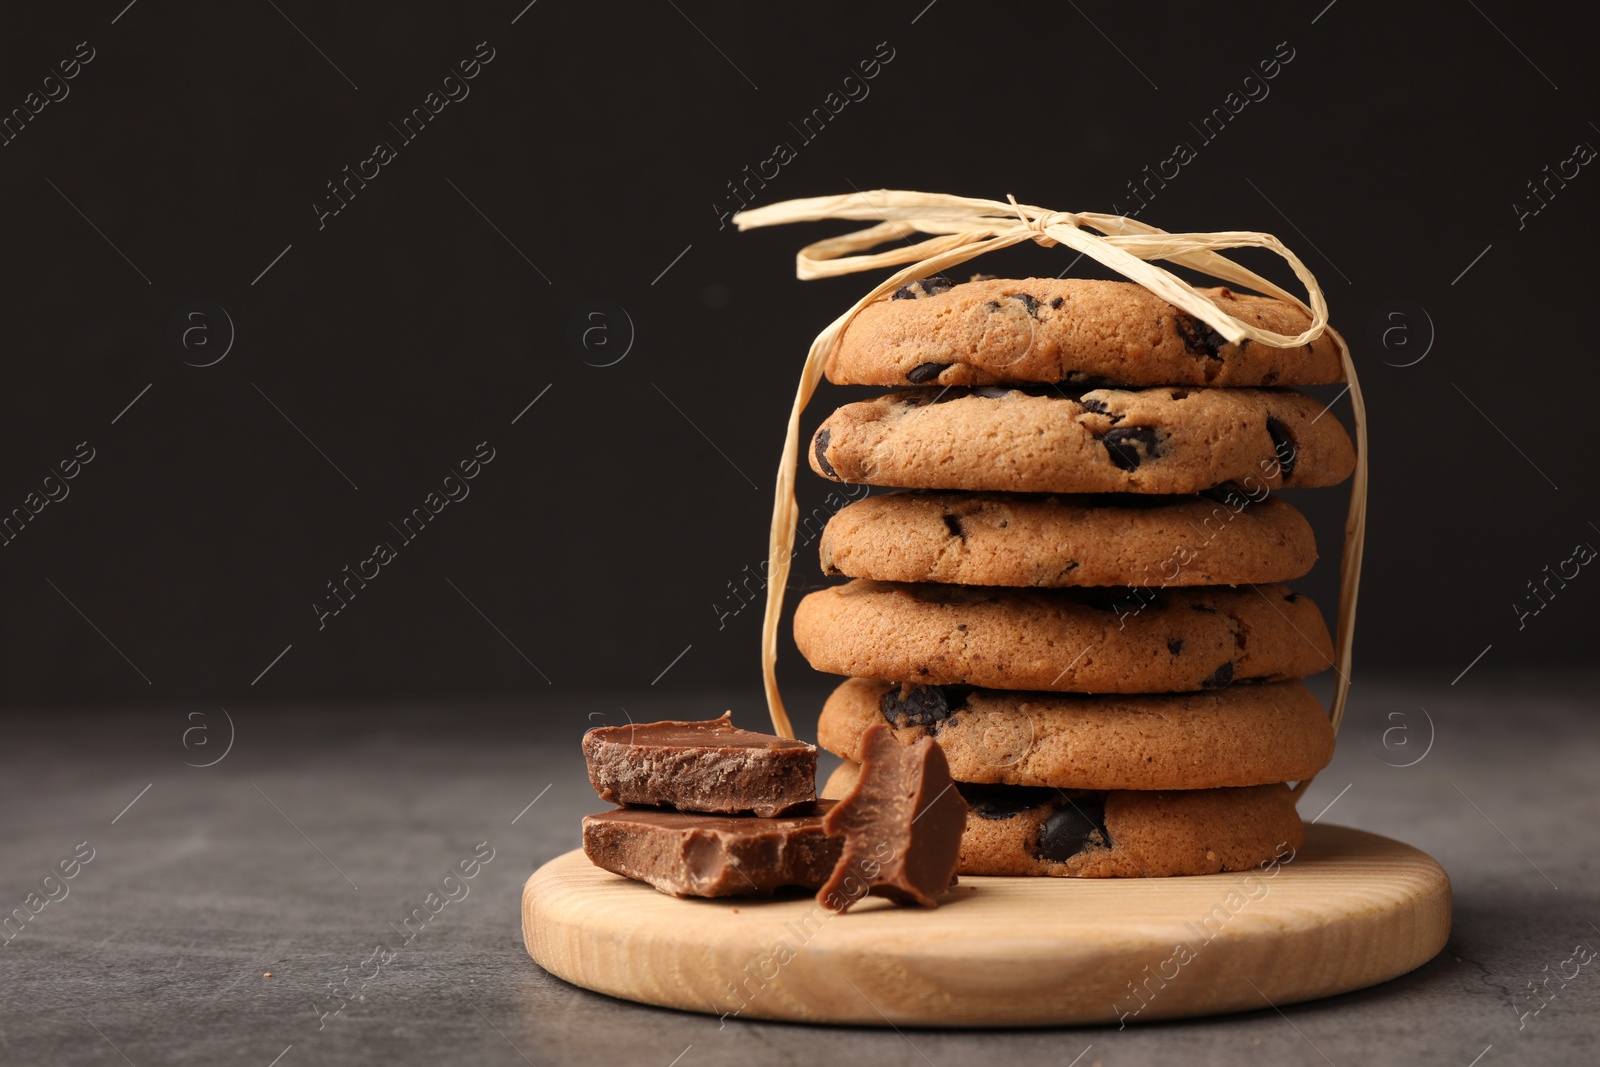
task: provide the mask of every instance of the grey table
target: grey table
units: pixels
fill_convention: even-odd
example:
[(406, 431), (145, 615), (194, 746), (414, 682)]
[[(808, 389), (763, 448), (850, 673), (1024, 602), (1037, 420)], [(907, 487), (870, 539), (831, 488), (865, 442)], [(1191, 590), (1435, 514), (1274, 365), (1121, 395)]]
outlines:
[(453, 707), (114, 709), (8, 715), (0, 761), (0, 911), (13, 916), (0, 952), (0, 1064), (243, 1064), (285, 1067), (347, 1063), (604, 1064), (899, 1063), (1210, 1064), (1593, 1064), (1600, 1021), (1600, 959), (1584, 962), (1600, 941), (1600, 903), (1593, 880), (1600, 740), (1593, 726), (1595, 678), (1499, 678), (1476, 672), (1461, 684), (1359, 679), (1337, 758), (1302, 802), (1303, 813), (1394, 835), (1431, 852), (1453, 875), (1456, 915), (1450, 946), (1422, 969), (1377, 988), (1319, 1002), (1220, 1018), (1132, 1027), (1004, 1032), (836, 1029), (731, 1021), (642, 1007), (581, 991), (543, 973), (525, 954), (518, 931), (519, 888), (534, 866), (577, 844), (579, 816), (600, 806), (587, 786), (576, 741), (586, 725), (635, 717), (707, 716), (722, 709), (715, 696), (597, 693)]

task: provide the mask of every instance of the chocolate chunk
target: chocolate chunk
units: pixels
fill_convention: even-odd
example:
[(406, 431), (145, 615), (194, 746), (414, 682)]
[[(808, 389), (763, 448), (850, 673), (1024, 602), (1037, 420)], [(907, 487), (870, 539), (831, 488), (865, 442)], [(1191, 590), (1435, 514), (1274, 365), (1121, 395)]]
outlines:
[(1228, 686), (1233, 680), (1234, 674), (1234, 664), (1230, 661), (1223, 664), (1215, 670), (1212, 674), (1202, 681), (1202, 689), (1215, 689)]
[(817, 803), (815, 812), (771, 819), (746, 816), (690, 814), (657, 809), (623, 808), (583, 818), (584, 852), (595, 865), (622, 876), (649, 883), (660, 891), (678, 897), (765, 896), (786, 885), (814, 889), (828, 880), (842, 854), (842, 841), (824, 832), (824, 817), (835, 802), (823, 800)]
[(1210, 614), (1217, 614), (1216, 609), (1211, 606), (1200, 604), (1191, 604), (1192, 610), (1203, 613)]
[(1176, 328), (1187, 350), (1193, 354), (1202, 354), (1213, 359), (1220, 359), (1219, 350), (1229, 342), (1205, 321), (1179, 312), (1175, 317)]
[(1143, 459), (1157, 456), (1158, 431), (1151, 427), (1130, 426), (1113, 428), (1101, 438), (1112, 464), (1123, 470), (1130, 471), (1137, 469)]
[(1028, 294), (1019, 292), (1019, 293), (1010, 294), (1012, 298), (1022, 302), (1029, 317), (1036, 317), (1036, 312), (1041, 303), (1037, 299)]
[(900, 742), (885, 724), (873, 724), (862, 735), (862, 760), (859, 777), (852, 790), (823, 816), (823, 827), (829, 835), (843, 837), (843, 850), (827, 882), (818, 890), (817, 901), (828, 909), (842, 913), (870, 891), (900, 902), (936, 908), (939, 896), (953, 883), (967, 817), (967, 806), (954, 785), (944, 753), (932, 739), (924, 736), (908, 744)]
[(1064, 862), (1081, 853), (1094, 848), (1110, 848), (1111, 842), (1105, 823), (1105, 809), (1104, 794), (1091, 794), (1062, 800), (1061, 805), (1041, 825), (1035, 852), (1035, 858), (1060, 862)]
[(963, 526), (959, 517), (951, 514), (945, 514), (942, 517), (944, 523), (951, 536), (958, 538), (964, 541), (966, 536)]
[(917, 384), (925, 383), (937, 378), (942, 371), (948, 368), (951, 364), (946, 363), (926, 362), (908, 371), (906, 377), (909, 382)]
[(1001, 306), (998, 301), (986, 301), (984, 307), (992, 312), (998, 312)]
[(897, 728), (924, 727), (936, 727), (956, 711), (964, 707), (971, 688), (959, 686), (938, 687), (902, 685), (898, 688), (889, 688), (880, 699), (880, 710), (885, 720)]
[(735, 728), (728, 712), (718, 719), (699, 722), (671, 721), (590, 729), (584, 736), (582, 744), (591, 784), (602, 799), (619, 804), (672, 806), (684, 811), (720, 813), (752, 812), (766, 818), (801, 808), (815, 802), (817, 748), (803, 742)]
[(1104, 401), (1094, 398), (1083, 397), (1079, 401), (1084, 408), (1092, 412), (1103, 414), (1109, 412), (1109, 407)]
[(1176, 638), (1169, 638), (1167, 641), (1167, 646), (1171, 655), (1177, 655), (1181, 654), (1184, 646), (1184, 640)]
[(1281, 422), (1269, 416), (1266, 422), (1266, 428), (1273, 442), (1277, 460), (1281, 470), (1282, 479), (1286, 482), (1291, 478), (1297, 462), (1297, 450), (1294, 439), (1287, 428)]
[(1053, 309), (1059, 309), (1064, 302), (1064, 297), (1058, 296), (1051, 301), (1049, 306)]
[(837, 473), (826, 457), (826, 451), (830, 442), (831, 430), (825, 426), (817, 432), (814, 442), (814, 454), (823, 473), (830, 478), (837, 478)]
[(924, 296), (934, 296), (947, 291), (954, 287), (954, 283), (947, 277), (942, 275), (935, 275), (928, 278), (908, 283), (899, 287), (892, 295), (891, 299), (914, 299)]
[(1284, 596), (1285, 601), (1291, 603), (1297, 602), (1300, 596), (1297, 592), (1290, 592)]
[(985, 820), (996, 821), (1008, 819), (1051, 802), (1059, 797), (1059, 790), (1043, 787), (1023, 787), (958, 783), (958, 788), (972, 813)]

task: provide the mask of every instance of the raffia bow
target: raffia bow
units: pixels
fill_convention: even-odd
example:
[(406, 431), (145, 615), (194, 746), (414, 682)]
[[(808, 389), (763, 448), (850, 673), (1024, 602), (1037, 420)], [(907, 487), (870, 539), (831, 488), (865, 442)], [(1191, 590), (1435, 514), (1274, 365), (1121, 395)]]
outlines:
[[(802, 413), (821, 378), (823, 367), (849, 323), (864, 306), (911, 281), (925, 278), (993, 251), (1031, 240), (1046, 247), (1063, 245), (1099, 262), (1201, 320), (1231, 342), (1249, 341), (1280, 348), (1300, 347), (1328, 331), (1336, 341), (1349, 385), (1356, 425), (1357, 454), (1341, 564), (1341, 590), (1336, 638), (1338, 682), (1329, 716), (1336, 731), (1342, 719), (1350, 683), (1353, 633), (1364, 537), (1367, 476), (1367, 444), (1364, 403), (1348, 345), (1328, 324), (1326, 300), (1313, 274), (1297, 256), (1273, 235), (1252, 231), (1172, 233), (1121, 215), (1062, 212), (1017, 203), (902, 190), (877, 190), (844, 195), (792, 200), (738, 213), (732, 218), (740, 230), (797, 222), (837, 219), (875, 221), (869, 228), (809, 244), (797, 254), (797, 276), (804, 281), (910, 263), (873, 288), (817, 336), (808, 353), (792, 409), (775, 494), (762, 647), (765, 690), (774, 727), (783, 736), (794, 736), (775, 678), (777, 632), (792, 555), (798, 507), (794, 495)], [(1309, 328), (1298, 334), (1284, 336), (1228, 314), (1155, 260), (1176, 264), (1298, 306), (1311, 316)], [(1262, 248), (1283, 258), (1307, 291), (1303, 299), (1220, 254), (1220, 249)], [(906, 246), (864, 255), (868, 250), (893, 240), (906, 240)], [(916, 233), (933, 235), (913, 244), (909, 238)]]

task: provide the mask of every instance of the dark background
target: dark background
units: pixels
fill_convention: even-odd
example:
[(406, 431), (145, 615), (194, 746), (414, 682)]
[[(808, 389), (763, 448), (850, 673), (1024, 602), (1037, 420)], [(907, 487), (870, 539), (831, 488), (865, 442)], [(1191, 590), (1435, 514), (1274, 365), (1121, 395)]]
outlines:
[[(811, 337), (877, 277), (797, 283), (792, 253), (842, 224), (738, 233), (718, 223), (727, 185), (788, 141), (797, 153), (757, 202), (891, 186), (1020, 200), (1065, 210), (1133, 210), (1125, 185), (1187, 140), (1199, 153), (1138, 217), (1170, 230), (1260, 229), (1280, 234), (1316, 272), (1355, 351), (1370, 409), (1372, 496), (1357, 668), (1417, 672), (1444, 685), (1487, 647), (1477, 671), (1540, 670), (1590, 661), (1597, 579), (1580, 576), (1520, 632), (1512, 603), (1581, 541), (1594, 541), (1592, 246), (1600, 181), (1585, 168), (1520, 225), (1514, 202), (1581, 142), (1597, 144), (1591, 14), (1541, 14), (1520, 5), (1273, 4), (1163, 7), (899, 2), (879, 5), (569, 4), (216, 5), (113, 1), (10, 12), (0, 45), (0, 111), (10, 110), (86, 40), (96, 56), (0, 155), (7, 387), (0, 395), (0, 512), (10, 512), (85, 440), (96, 458), (0, 555), (5, 594), (0, 637), (5, 706), (151, 701), (214, 704), (548, 692), (589, 686), (713, 688), (735, 706), (759, 709), (759, 603), (719, 621), (735, 584), (764, 557), (774, 471), (795, 379)], [(313, 603), (485, 439), (497, 457), (345, 610), (319, 630)], [(1332, 614), (1344, 489), (1292, 494), (1318, 526), (1325, 560), (1302, 585)], [(390, 129), (486, 40), (493, 61), (408, 145)], [(1210, 144), (1192, 129), (1282, 43), (1295, 56)], [(792, 129), (882, 43), (894, 57), (810, 144)], [(170, 323), (195, 300), (225, 310), (237, 334), (228, 355), (175, 343)], [(320, 229), (314, 204), (383, 139), (399, 156)], [(1001, 275), (1058, 274), (1068, 255), (1029, 247), (973, 265)], [(863, 391), (823, 389), (807, 426)], [(804, 474), (804, 511), (831, 488)], [(785, 636), (785, 678), (808, 685)], [(597, 306), (606, 330), (575, 341)], [(211, 309), (207, 337), (222, 345), (227, 327)], [(795, 587), (822, 581), (799, 566)]]

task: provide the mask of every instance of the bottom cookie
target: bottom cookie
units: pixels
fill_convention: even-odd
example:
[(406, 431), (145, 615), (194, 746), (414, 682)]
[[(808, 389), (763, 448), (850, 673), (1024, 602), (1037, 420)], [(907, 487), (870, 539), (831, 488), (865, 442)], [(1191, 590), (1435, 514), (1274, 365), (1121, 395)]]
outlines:
[[(957, 785), (969, 807), (957, 873), (964, 875), (1039, 875), (1059, 877), (1162, 877), (1246, 870), (1271, 861), (1285, 862), (1303, 845), (1304, 829), (1291, 792), (1285, 784), (1183, 791), (1090, 791), (1032, 787), (962, 784)], [(836, 799), (852, 788), (859, 766), (846, 761), (829, 779), (821, 796)]]

